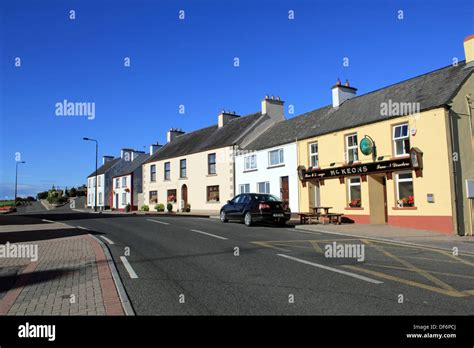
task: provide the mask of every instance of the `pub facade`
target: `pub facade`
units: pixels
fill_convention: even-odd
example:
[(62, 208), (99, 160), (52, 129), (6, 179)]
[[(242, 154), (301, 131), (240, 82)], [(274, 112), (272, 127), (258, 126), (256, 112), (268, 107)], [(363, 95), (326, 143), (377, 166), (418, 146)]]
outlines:
[[(344, 214), (343, 218), (348, 222), (392, 225), (402, 227), (431, 230), (460, 235), (473, 235), (473, 200), (469, 192), (469, 184), (474, 177), (473, 109), (474, 105), (474, 57), (473, 45), (466, 45), (466, 62), (460, 62), (460, 66), (449, 66), (361, 96), (354, 95), (356, 90), (347, 82), (343, 85), (338, 81), (333, 88), (333, 106), (323, 115), (314, 119), (316, 126), (303, 133), (298, 140), (298, 165), (300, 211), (309, 212), (315, 207), (331, 207), (331, 212)], [(386, 105), (398, 105), (416, 105), (413, 110), (404, 115), (402, 106), (395, 113), (386, 112)]]

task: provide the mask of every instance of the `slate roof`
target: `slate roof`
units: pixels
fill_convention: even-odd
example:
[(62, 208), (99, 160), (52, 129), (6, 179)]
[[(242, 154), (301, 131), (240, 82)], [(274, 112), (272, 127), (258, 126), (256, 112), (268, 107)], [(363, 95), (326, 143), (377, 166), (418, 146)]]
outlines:
[(248, 131), (254, 128), (269, 117), (266, 115), (262, 115), (260, 111), (246, 116), (243, 116), (230, 120), (227, 124), (220, 128), (216, 125), (204, 128), (188, 133), (179, 136), (170, 142), (166, 144), (156, 153), (151, 156), (145, 163), (153, 162), (157, 161), (191, 154), (207, 150), (215, 149), (239, 143), (242, 136)]
[[(107, 161), (101, 166), (97, 169), (97, 175), (101, 175), (105, 173), (117, 163), (117, 162), (122, 158), (118, 157)], [(96, 175), (94, 170), (88, 177), (93, 177)]]
[(451, 65), (359, 96), (354, 97), (346, 101), (337, 108), (333, 108), (332, 104), (306, 113), (288, 120), (279, 122), (272, 126), (245, 148), (252, 150), (259, 150), (289, 143), (299, 140), (359, 126), (400, 116), (381, 116), (381, 103), (389, 101), (404, 103), (420, 103), (420, 111), (426, 110), (448, 104), (459, 88), (474, 70), (474, 65), (466, 65), (464, 60), (456, 66)]
[(147, 154), (143, 153), (143, 154), (138, 155), (135, 159), (128, 164), (117, 173), (112, 176), (117, 177), (118, 177), (130, 174), (132, 173), (138, 168), (149, 158), (149, 154)]

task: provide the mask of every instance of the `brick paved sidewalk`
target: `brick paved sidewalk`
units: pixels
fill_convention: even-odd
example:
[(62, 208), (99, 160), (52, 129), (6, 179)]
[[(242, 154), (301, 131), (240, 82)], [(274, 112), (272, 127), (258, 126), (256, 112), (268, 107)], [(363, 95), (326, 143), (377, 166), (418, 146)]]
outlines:
[(75, 236), (73, 227), (62, 224), (52, 223), (37, 225), (2, 226), (0, 234), (14, 231), (15, 237), (35, 228), (37, 234), (41, 237), (41, 230), (72, 229), (70, 236), (43, 240), (33, 240), (30, 236), (27, 241), (11, 244), (15, 246), (22, 245), (38, 245), (38, 260), (35, 262), (25, 258), (0, 258), (0, 279), (6, 275), (15, 278), (4, 291), (0, 291), (0, 315), (124, 315), (124, 311), (102, 247), (96, 239), (80, 230)]

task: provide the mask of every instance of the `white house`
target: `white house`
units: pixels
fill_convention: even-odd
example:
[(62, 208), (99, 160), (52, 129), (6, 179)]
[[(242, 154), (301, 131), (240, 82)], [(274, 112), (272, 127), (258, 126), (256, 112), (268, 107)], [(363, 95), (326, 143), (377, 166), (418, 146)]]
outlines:
[[(297, 146), (296, 142), (260, 149), (261, 146), (265, 146), (258, 138), (236, 157), (235, 161), (236, 183), (237, 193), (269, 193), (281, 198), (283, 202), (288, 202), (292, 212), (299, 211), (298, 187), (297, 164)], [(266, 132), (271, 132), (272, 127)]]

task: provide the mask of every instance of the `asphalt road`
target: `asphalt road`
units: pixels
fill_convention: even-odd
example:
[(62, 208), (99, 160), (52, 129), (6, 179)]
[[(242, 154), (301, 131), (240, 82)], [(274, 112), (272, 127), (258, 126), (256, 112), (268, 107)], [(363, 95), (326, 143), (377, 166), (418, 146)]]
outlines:
[[(297, 230), (291, 227), (256, 226), (250, 227), (237, 223), (225, 223), (212, 219), (186, 217), (140, 216), (80, 213), (70, 211), (67, 206), (53, 211), (33, 211), (26, 213), (22, 218), (58, 221), (89, 230), (108, 244), (133, 308), (138, 315), (419, 315), (474, 315), (474, 255), (466, 254), (455, 256), (447, 251), (360, 239), (322, 233), (314, 233)], [(324, 250), (333, 243), (364, 246), (364, 261), (348, 257), (327, 257)]]

